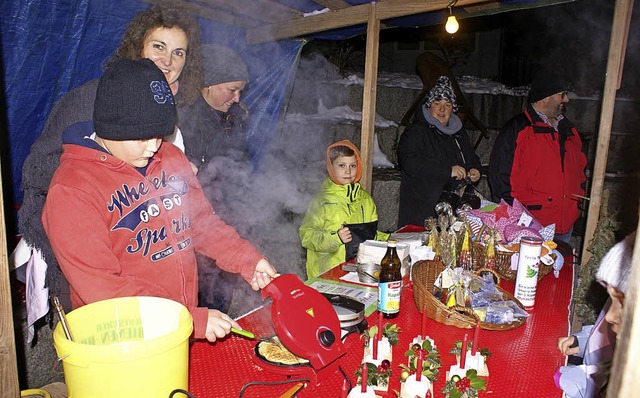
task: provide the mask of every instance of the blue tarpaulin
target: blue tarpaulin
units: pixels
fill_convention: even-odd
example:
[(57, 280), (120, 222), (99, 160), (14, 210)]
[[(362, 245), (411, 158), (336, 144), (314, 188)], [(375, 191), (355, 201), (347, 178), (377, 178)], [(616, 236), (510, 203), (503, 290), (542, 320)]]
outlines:
[[(0, 17), (7, 108), (9, 153), (11, 169), (4, 172), (5, 178), (11, 178), (13, 190), (13, 203), (22, 203), (21, 169), (30, 147), (42, 131), (48, 115), (56, 101), (69, 91), (102, 74), (104, 65), (118, 46), (127, 24), (138, 12), (149, 7), (149, 3), (128, 0), (114, 1), (54, 1), (33, 0), (7, 2)], [(238, 28), (204, 19), (197, 19), (201, 28), (202, 43), (218, 43), (233, 47), (249, 65), (250, 83), (242, 98), (251, 110), (248, 126), (249, 145), (254, 163), (258, 163), (277, 125), (278, 113), (289, 85), (289, 79), (294, 72), (303, 42), (286, 40), (251, 46), (244, 43), (244, 33)]]

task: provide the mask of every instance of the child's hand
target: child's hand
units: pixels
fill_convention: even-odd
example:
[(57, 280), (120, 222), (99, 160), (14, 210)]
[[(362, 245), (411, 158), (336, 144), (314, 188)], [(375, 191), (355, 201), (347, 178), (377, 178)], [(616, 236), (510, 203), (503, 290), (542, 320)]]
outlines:
[(576, 343), (575, 347), (573, 347), (577, 341), (574, 336), (566, 336), (568, 337), (563, 337), (558, 340), (558, 348), (563, 355), (574, 355), (579, 352), (579, 348)]
[(338, 230), (337, 232), (339, 237), (343, 244), (344, 243), (348, 243), (352, 240), (352, 236), (350, 231), (348, 227), (344, 226)]
[(232, 327), (241, 329), (237, 322), (230, 318), (228, 315), (217, 310), (209, 309), (208, 314), (208, 318), (206, 328), (205, 336), (208, 341), (213, 342), (218, 338), (222, 338), (231, 332)]
[(276, 278), (279, 275), (273, 266), (269, 262), (265, 257), (257, 263), (253, 278), (250, 282), (252, 289), (256, 291), (263, 288), (270, 283), (272, 279)]

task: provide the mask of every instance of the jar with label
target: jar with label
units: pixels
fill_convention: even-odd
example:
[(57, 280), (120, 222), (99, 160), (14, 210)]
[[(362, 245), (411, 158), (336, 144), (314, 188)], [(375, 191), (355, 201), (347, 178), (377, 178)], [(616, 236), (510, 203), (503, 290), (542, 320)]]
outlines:
[(520, 243), (520, 247), (518, 261), (518, 267), (514, 293), (514, 297), (518, 299), (526, 309), (530, 309), (534, 306), (538, 277), (540, 257), (543, 242), (542, 239), (533, 237), (522, 237)]
[(397, 254), (396, 247), (397, 243), (395, 239), (389, 239), (387, 243), (387, 249), (386, 253), (381, 261), (381, 268), (378, 287), (378, 310), (382, 313), (385, 318), (395, 318), (398, 314), (400, 310), (400, 300), (402, 284), (401, 267), (401, 262)]

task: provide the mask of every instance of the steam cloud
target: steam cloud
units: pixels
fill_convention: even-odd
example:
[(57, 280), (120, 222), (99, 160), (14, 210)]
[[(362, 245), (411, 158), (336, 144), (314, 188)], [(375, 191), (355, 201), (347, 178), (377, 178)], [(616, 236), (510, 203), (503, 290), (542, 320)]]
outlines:
[[(335, 140), (326, 125), (295, 122), (290, 123), (285, 120), (281, 130), (274, 135), (271, 144), (258, 169), (254, 171), (250, 162), (237, 154), (212, 159), (205, 170), (200, 170), (200, 178), (205, 175), (210, 182), (203, 184), (207, 197), (211, 199), (217, 214), (266, 255), (280, 273), (293, 273), (306, 280), (306, 252), (299, 241), (298, 230), (311, 198), (319, 191), (321, 183), (327, 176), (325, 162), (326, 147)], [(341, 94), (332, 93), (324, 82), (341, 78), (336, 68), (320, 56), (301, 58), (289, 108), (298, 112), (316, 112), (318, 100), (322, 99), (330, 104), (337, 100), (330, 97)], [(260, 294), (255, 292), (245, 283), (235, 284), (234, 298), (229, 314), (235, 318), (262, 304)], [(323, 71), (323, 76), (318, 76), (318, 71)]]

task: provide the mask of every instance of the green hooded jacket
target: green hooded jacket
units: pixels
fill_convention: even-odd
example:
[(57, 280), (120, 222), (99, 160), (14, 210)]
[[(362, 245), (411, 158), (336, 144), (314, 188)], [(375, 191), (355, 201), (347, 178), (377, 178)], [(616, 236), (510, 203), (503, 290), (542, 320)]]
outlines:
[[(345, 261), (346, 257), (345, 245), (341, 241), (337, 232), (344, 224), (360, 224), (378, 221), (378, 216), (375, 204), (371, 196), (361, 186), (358, 182), (345, 185), (336, 184), (330, 177), (323, 181), (320, 191), (311, 202), (299, 230), (302, 246), (307, 249), (307, 261), (306, 266), (308, 278), (312, 278)], [(355, 146), (348, 141), (342, 141), (331, 145), (329, 149), (337, 145), (347, 145), (356, 151), (356, 156), (360, 168), (359, 152)], [(375, 240), (387, 240), (389, 234), (377, 231)]]

